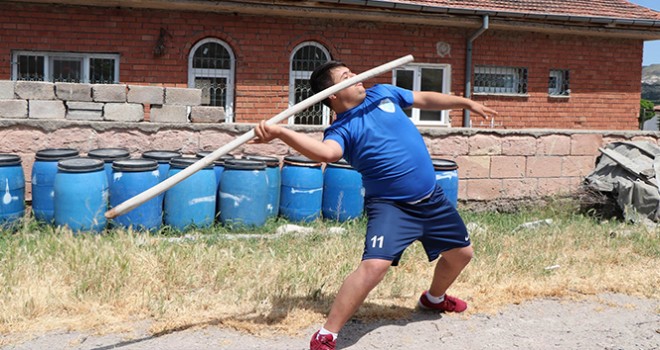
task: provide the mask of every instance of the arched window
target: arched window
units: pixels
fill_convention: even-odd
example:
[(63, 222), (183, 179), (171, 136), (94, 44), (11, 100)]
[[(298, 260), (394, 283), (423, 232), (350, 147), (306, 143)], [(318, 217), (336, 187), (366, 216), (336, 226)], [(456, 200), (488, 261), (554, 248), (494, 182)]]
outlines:
[(192, 88), (198, 88), (202, 90), (202, 104), (208, 106), (217, 106), (224, 107), (226, 116), (225, 122), (233, 122), (234, 88), (235, 57), (229, 46), (221, 40), (209, 38), (200, 41), (190, 50), (188, 67), (189, 73), (188, 86)]
[[(314, 69), (324, 63), (330, 60), (330, 54), (321, 44), (314, 42), (305, 42), (298, 45), (293, 51), (291, 56), (289, 92), (289, 106), (292, 106), (304, 100), (312, 95), (309, 79)], [(304, 111), (295, 115), (294, 117), (289, 118), (289, 124), (324, 125), (329, 125), (330, 109), (321, 103), (317, 103)]]

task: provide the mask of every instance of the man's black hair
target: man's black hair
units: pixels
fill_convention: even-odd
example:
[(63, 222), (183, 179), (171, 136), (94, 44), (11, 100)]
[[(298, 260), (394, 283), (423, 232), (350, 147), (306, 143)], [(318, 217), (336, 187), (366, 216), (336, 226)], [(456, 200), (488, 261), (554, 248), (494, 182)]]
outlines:
[[(339, 61), (328, 61), (321, 65), (316, 68), (311, 75), (309, 80), (312, 92), (315, 94), (326, 89), (334, 84), (330, 71), (335, 68), (340, 67), (346, 67), (346, 65)], [(326, 106), (330, 107), (330, 101), (328, 97), (321, 102)]]

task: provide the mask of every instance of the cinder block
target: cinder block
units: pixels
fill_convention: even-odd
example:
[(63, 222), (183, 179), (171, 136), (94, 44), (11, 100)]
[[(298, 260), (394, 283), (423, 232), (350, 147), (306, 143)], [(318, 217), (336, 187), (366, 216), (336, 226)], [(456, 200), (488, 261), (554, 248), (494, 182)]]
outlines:
[(29, 100), (28, 104), (29, 106), (29, 119), (65, 119), (66, 109), (63, 101), (53, 100)]
[(55, 85), (55, 92), (58, 99), (67, 101), (71, 101), (92, 102), (92, 88), (91, 84), (74, 83), (70, 83), (56, 82)]
[(194, 123), (213, 123), (224, 122), (226, 117), (225, 112), (223, 107), (205, 106), (193, 106), (191, 113), (191, 121)]
[(152, 106), (150, 113), (150, 121), (160, 123), (188, 123), (188, 107), (184, 106), (168, 105), (163, 105), (161, 106)]
[(95, 120), (99, 121), (103, 120), (103, 115), (104, 103), (84, 102), (78, 102), (73, 101), (69, 102), (66, 102), (67, 111), (66, 118), (74, 120)]
[(130, 103), (136, 103), (156, 105), (160, 105), (164, 104), (165, 89), (161, 87), (149, 86), (129, 85), (128, 90), (127, 101)]
[(185, 88), (165, 88), (165, 104), (168, 105), (197, 106), (201, 105), (202, 95), (201, 89)]
[(0, 118), (13, 118), (24, 119), (28, 117), (28, 104), (26, 100), (11, 99), (13, 100), (0, 100)]
[(20, 99), (33, 100), (55, 100), (54, 84), (49, 82), (33, 81), (16, 81), (14, 87), (16, 96)]
[(14, 81), (2, 80), (4, 81), (0, 81), (0, 99), (13, 99), (15, 98), (14, 87), (15, 83)]
[(120, 84), (92, 84), (92, 91), (93, 101), (98, 102), (126, 102), (127, 93), (126, 92), (126, 85)]
[(144, 120), (144, 108), (142, 104), (120, 103), (106, 103), (104, 110), (104, 119), (110, 121), (136, 122), (140, 122)]

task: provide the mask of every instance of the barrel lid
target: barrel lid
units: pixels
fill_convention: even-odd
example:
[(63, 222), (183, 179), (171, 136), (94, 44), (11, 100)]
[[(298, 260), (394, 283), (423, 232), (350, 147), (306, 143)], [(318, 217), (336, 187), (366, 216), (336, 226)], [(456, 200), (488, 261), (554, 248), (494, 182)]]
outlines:
[(58, 161), (58, 169), (65, 172), (76, 173), (80, 173), (96, 171), (104, 169), (104, 162), (99, 159), (80, 157), (78, 158), (74, 158), (66, 159)]
[(151, 151), (146, 151), (142, 153), (142, 157), (145, 158), (157, 160), (160, 163), (167, 163), (173, 158), (177, 157), (181, 157), (181, 153), (177, 151), (165, 150), (149, 150)]
[(0, 154), (0, 166), (6, 166), (17, 165), (21, 163), (21, 157), (15, 154), (1, 153)]
[(129, 158), (130, 154), (128, 150), (123, 148), (101, 148), (99, 149), (92, 150), (88, 152), (88, 157), (92, 158), (99, 159), (106, 161), (112, 161), (118, 159)]
[[(226, 154), (221, 156), (213, 162), (215, 163), (213, 164), (219, 165), (223, 165), (225, 161), (231, 159), (235, 159), (235, 156), (234, 156), (230, 154)], [(212, 151), (200, 151), (196, 153), (196, 157), (201, 159), (212, 153)]]
[(335, 162), (329, 163), (328, 162), (327, 166), (334, 167), (342, 168), (353, 169), (352, 166), (343, 158)]
[(298, 165), (302, 166), (313, 167), (320, 166), (322, 162), (315, 161), (308, 158), (304, 156), (287, 156), (286, 158), (285, 156), (283, 162), (287, 164)]
[(435, 170), (449, 171), (458, 169), (458, 166), (456, 162), (446, 159), (439, 159), (435, 158), (437, 159), (432, 159), (433, 165)]
[(264, 170), (266, 167), (266, 163), (262, 161), (257, 160), (239, 159), (230, 159), (225, 162), (225, 170)]
[(152, 171), (158, 169), (158, 164), (157, 160), (140, 158), (138, 159), (122, 159), (113, 161), (112, 168), (117, 171), (129, 172), (133, 172)]
[(280, 163), (280, 160), (276, 157), (271, 156), (251, 155), (245, 155), (241, 158), (243, 159), (261, 161), (265, 163), (267, 167), (279, 167)]
[(48, 149), (43, 149), (36, 152), (35, 159), (45, 161), (55, 161), (70, 158), (79, 157), (79, 151), (75, 149), (69, 148), (46, 148)]
[[(199, 158), (194, 157), (187, 157), (179, 156), (181, 157), (176, 157), (171, 159), (170, 161), (170, 165), (171, 167), (184, 168), (189, 166), (200, 160)], [(209, 164), (209, 165), (204, 168), (212, 168), (213, 164)]]

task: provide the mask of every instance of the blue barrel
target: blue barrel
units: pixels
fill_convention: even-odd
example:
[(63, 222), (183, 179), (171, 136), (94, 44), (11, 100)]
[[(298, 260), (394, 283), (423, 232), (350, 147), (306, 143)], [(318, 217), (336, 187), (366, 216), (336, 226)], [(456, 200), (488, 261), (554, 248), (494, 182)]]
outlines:
[(445, 159), (432, 159), (436, 177), (436, 181), (441, 187), (445, 195), (455, 208), (457, 207), (458, 193), (458, 184), (459, 180), (458, 175), (458, 165), (453, 161)]
[[(214, 171), (211, 165), (194, 173), (165, 192), (164, 201), (164, 223), (178, 230), (183, 230), (192, 226), (200, 228), (210, 227), (214, 223), (216, 208), (216, 181)], [(197, 158), (183, 157), (180, 157), (171, 159), (168, 177), (171, 177), (198, 160)]]
[(361, 174), (342, 159), (337, 162), (327, 164), (324, 174), (324, 180), (322, 210), (323, 217), (329, 219), (341, 222), (362, 216), (364, 204), (364, 191)]
[(266, 165), (266, 171), (268, 183), (268, 187), (267, 191), (268, 195), (267, 206), (267, 217), (278, 217), (280, 202), (281, 180), (280, 160), (276, 157), (253, 155), (246, 155), (241, 158), (250, 160), (263, 161)]
[(90, 158), (99, 159), (104, 161), (104, 167), (109, 185), (112, 181), (112, 167), (113, 161), (121, 159), (126, 159), (130, 157), (130, 154), (128, 150), (123, 148), (100, 148), (93, 150), (89, 151), (87, 156)]
[(2, 201), (0, 205), (0, 227), (3, 229), (14, 225), (23, 217), (25, 210), (25, 179), (23, 169), (21, 165), (21, 158), (15, 154), (0, 154), (0, 188), (2, 191)]
[(220, 219), (223, 224), (231, 228), (262, 226), (266, 222), (267, 216), (268, 188), (268, 181), (265, 162), (259, 161), (241, 159), (235, 159), (225, 161), (220, 188), (218, 192), (220, 205)]
[(98, 159), (86, 158), (73, 158), (59, 161), (54, 184), (54, 223), (58, 226), (66, 226), (75, 232), (85, 231), (100, 232), (105, 228), (107, 221), (104, 215), (108, 208), (108, 183), (104, 168), (104, 162)]
[(320, 217), (321, 215), (323, 184), (323, 174), (320, 162), (317, 162), (301, 156), (289, 156), (284, 158), (281, 177), (280, 215), (291, 221), (298, 222), (310, 222)]
[(181, 157), (182, 154), (178, 151), (162, 150), (150, 150), (142, 153), (142, 158), (156, 160), (158, 163), (159, 177), (161, 182), (167, 178), (170, 166), (170, 160), (177, 157)]
[(33, 214), (36, 220), (51, 223), (54, 218), (54, 184), (58, 161), (78, 157), (79, 153), (77, 150), (69, 148), (48, 148), (36, 152), (35, 161), (32, 168), (31, 177), (32, 209)]
[[(147, 159), (125, 159), (121, 160), (115, 160), (112, 165), (113, 169), (113, 180), (109, 186), (109, 199), (110, 207), (114, 207), (135, 196), (157, 185), (160, 181), (158, 169), (158, 164), (155, 160)], [(131, 227), (138, 230), (156, 230), (160, 228), (162, 223), (162, 201), (157, 196), (126, 213), (118, 216), (114, 219), (113, 223), (121, 227), (127, 228)]]
[[(226, 154), (221, 156), (213, 162), (214, 166), (214, 170), (216, 177), (217, 186), (219, 186), (224, 168), (224, 164), (226, 160), (235, 159), (234, 155)], [(201, 159), (213, 152), (209, 151), (201, 151), (196, 153), (197, 158)]]

